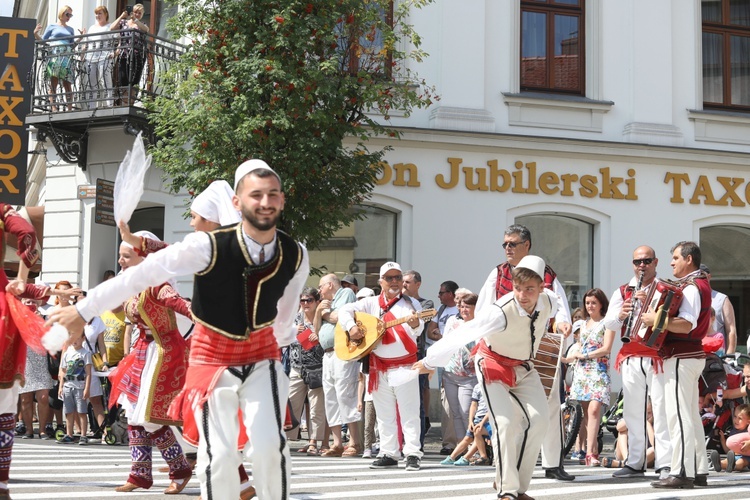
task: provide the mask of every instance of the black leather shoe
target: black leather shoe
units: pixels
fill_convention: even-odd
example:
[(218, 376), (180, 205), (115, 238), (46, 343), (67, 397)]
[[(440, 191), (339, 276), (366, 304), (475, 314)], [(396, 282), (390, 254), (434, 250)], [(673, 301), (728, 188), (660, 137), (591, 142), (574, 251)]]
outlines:
[(652, 482), (650, 486), (657, 488), (682, 489), (692, 489), (694, 486), (694, 480), (689, 478), (682, 478), (674, 476), (670, 476), (666, 479)]
[(707, 481), (708, 474), (696, 474), (695, 480), (694, 481), (694, 485), (697, 486), (708, 486)]
[(561, 467), (554, 467), (556, 468), (545, 469), (545, 477), (550, 479), (554, 479), (562, 481), (573, 481), (575, 478), (575, 476), (569, 474)]

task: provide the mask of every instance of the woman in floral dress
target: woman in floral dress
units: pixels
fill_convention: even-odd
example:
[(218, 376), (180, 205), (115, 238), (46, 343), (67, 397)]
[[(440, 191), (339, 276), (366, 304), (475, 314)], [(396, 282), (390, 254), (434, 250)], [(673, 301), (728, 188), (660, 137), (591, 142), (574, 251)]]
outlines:
[(609, 404), (610, 394), (609, 357), (614, 339), (614, 331), (605, 329), (603, 321), (609, 302), (602, 289), (594, 288), (585, 293), (584, 299), (586, 322), (580, 331), (578, 350), (572, 357), (576, 359), (574, 367), (573, 383), (570, 392), (571, 398), (579, 401), (583, 409), (583, 424), (586, 430), (586, 466), (599, 466), (597, 437), (603, 408)]

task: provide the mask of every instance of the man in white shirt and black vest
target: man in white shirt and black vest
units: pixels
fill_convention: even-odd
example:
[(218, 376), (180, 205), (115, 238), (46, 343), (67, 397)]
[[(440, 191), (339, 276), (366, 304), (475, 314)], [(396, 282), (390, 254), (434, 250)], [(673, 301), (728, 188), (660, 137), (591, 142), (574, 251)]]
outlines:
[(201, 483), (201, 493), (204, 500), (236, 499), (240, 497), (240, 484), (237, 469), (241, 463), (238, 446), (240, 435), (238, 412), (241, 411), (247, 435), (253, 437), (248, 456), (253, 465), (253, 478), (259, 498), (287, 499), (290, 493), (291, 462), (283, 426), (289, 384), (280, 362), (280, 348), (291, 343), (297, 334), (292, 322), (298, 309), (299, 295), (309, 274), (307, 249), (276, 227), (284, 207), (284, 197), (280, 176), (261, 160), (249, 160), (238, 167), (235, 174), (234, 206), (243, 215), (240, 223), (210, 232), (196, 232), (150, 256), (140, 264), (88, 291), (88, 298), (74, 307), (59, 309), (50, 315), (48, 325), (57, 322), (71, 331), (80, 331), (87, 321), (146, 288), (179, 276), (195, 274), (192, 312), (196, 325), (193, 335), (185, 387), (170, 407), (170, 415), (185, 421), (185, 426), (197, 425), (200, 437), (196, 472)]

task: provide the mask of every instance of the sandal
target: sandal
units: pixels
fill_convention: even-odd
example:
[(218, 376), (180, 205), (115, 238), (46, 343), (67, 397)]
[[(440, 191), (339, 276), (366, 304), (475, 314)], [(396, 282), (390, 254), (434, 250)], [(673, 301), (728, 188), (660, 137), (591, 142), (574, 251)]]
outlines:
[(486, 466), (491, 465), (491, 464), (488, 457), (479, 457), (481, 458), (475, 460), (470, 463), (473, 466)]
[(624, 461), (619, 460), (615, 458), (609, 457), (602, 457), (600, 461), (601, 466), (607, 468), (622, 468), (624, 465)]
[(326, 457), (341, 457), (344, 451), (344, 447), (342, 446), (333, 446), (321, 454), (321, 456)]
[(597, 454), (589, 454), (591, 455), (586, 455), (586, 466), (591, 467), (597, 467), (601, 465), (601, 463)]
[(346, 447), (341, 456), (344, 457), (357, 457), (362, 454), (363, 450), (361, 445), (356, 446), (352, 445), (350, 445)]

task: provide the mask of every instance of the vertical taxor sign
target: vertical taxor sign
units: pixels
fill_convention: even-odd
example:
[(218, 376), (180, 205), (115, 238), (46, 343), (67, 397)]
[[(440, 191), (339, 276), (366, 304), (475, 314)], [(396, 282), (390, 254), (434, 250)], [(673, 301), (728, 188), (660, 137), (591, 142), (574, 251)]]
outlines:
[(34, 36), (35, 20), (18, 18), (0, 17), (0, 202), (17, 205), (25, 205), (26, 173), (27, 169), (28, 137), (24, 122), (30, 108), (31, 92), (29, 75), (34, 59)]

